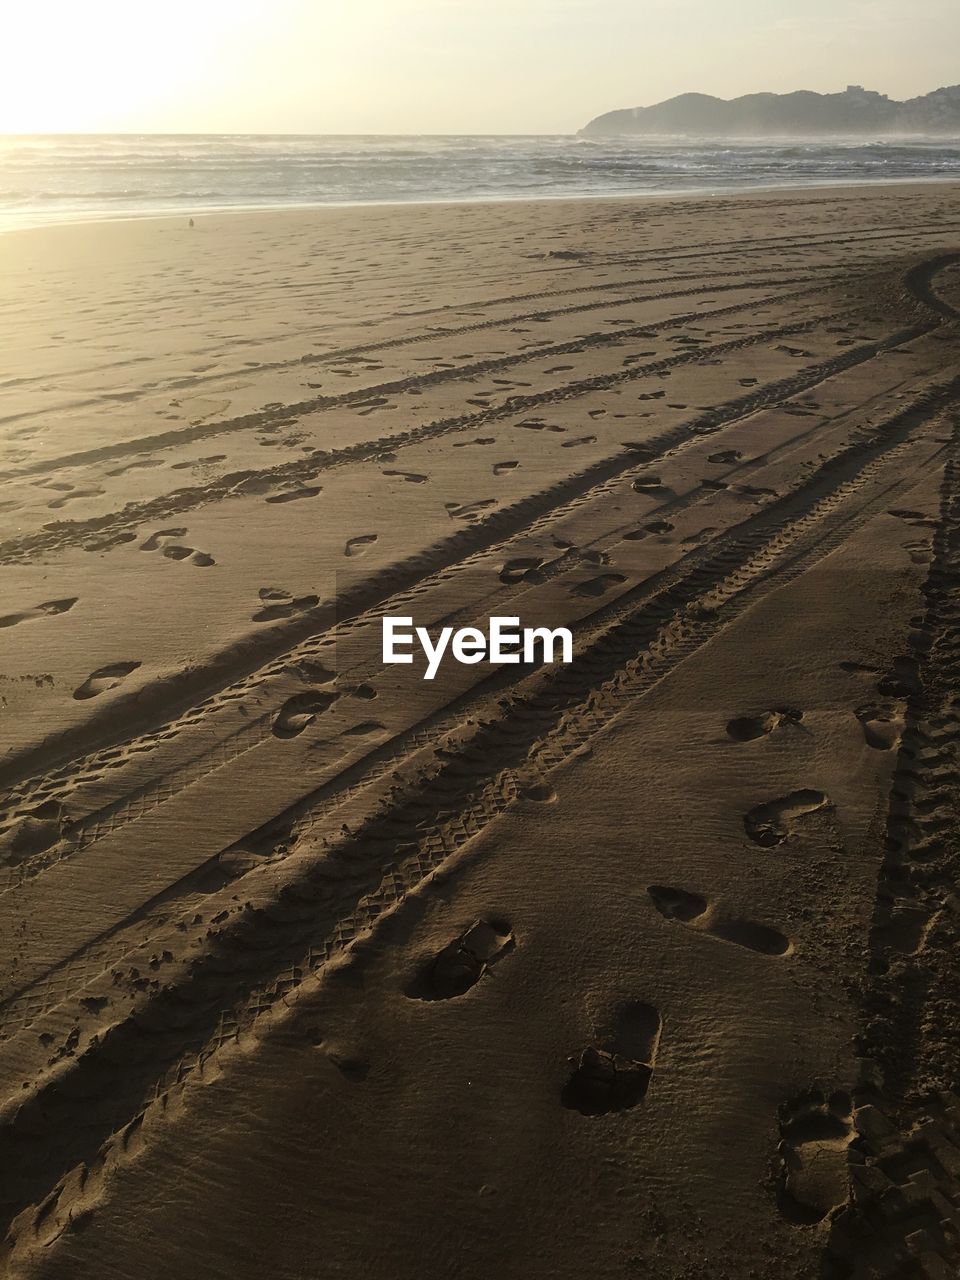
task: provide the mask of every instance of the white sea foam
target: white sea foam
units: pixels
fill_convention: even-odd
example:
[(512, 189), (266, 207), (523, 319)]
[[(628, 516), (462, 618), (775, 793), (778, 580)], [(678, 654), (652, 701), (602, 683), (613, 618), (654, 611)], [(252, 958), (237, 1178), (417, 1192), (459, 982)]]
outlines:
[(860, 182), (960, 179), (960, 139), (898, 140), (865, 143), (861, 140), (736, 142), (558, 137), (387, 137), (81, 135), (0, 138), (0, 226), (102, 217), (311, 205), (675, 193)]

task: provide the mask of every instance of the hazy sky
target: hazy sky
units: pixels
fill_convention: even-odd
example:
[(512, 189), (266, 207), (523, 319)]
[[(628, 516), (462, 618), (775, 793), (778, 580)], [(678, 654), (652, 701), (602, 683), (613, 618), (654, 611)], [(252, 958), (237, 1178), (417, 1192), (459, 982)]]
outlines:
[(603, 110), (652, 103), (691, 89), (727, 96), (759, 90), (836, 90), (853, 81), (902, 98), (959, 80), (960, 0), (28, 0), (0, 0), (0, 132), (82, 131), (469, 132), (572, 132)]

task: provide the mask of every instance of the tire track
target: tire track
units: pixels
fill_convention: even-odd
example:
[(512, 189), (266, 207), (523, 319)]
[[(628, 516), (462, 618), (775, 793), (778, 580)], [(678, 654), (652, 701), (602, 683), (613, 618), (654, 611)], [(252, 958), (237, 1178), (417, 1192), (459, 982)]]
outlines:
[(960, 970), (957, 963), (958, 932), (955, 898), (960, 859), (954, 835), (960, 815), (960, 628), (960, 415), (954, 412), (952, 457), (945, 471), (933, 559), (925, 588), (926, 608), (908, 659), (901, 659), (899, 679), (905, 721), (891, 790), (885, 848), (870, 939), (869, 965), (862, 999), (863, 1027), (857, 1045), (861, 1060), (860, 1077), (853, 1091), (855, 1136), (849, 1149), (850, 1203), (832, 1222), (823, 1260), (827, 1280), (861, 1280), (880, 1274), (892, 1280), (954, 1276), (960, 1268), (960, 1098), (955, 1091), (960, 1080)]
[[(134, 952), (86, 990), (83, 1000), (99, 1009), (100, 991), (114, 1004), (126, 988), (134, 1002), (108, 1024), (98, 1017), (95, 1034), (71, 1032), (43, 1076), (7, 1104), (0, 1114), (0, 1153), (9, 1156), (21, 1133), (30, 1133), (30, 1150), (42, 1153), (36, 1165), (16, 1167), (7, 1200), (10, 1215), (50, 1194), (59, 1199), (58, 1180), (81, 1162), (94, 1169), (110, 1155), (112, 1135), (138, 1129), (154, 1101), (162, 1101), (223, 1046), (229, 1044), (354, 941), (403, 896), (518, 800), (552, 786), (551, 776), (655, 684), (762, 595), (803, 573), (912, 481), (905, 465), (917, 437), (959, 394), (957, 378), (847, 448), (777, 510), (759, 513), (692, 573), (640, 602), (621, 602), (618, 614), (581, 639), (574, 667), (538, 672), (495, 720), (474, 726), (419, 788), (329, 844), (318, 839), (268, 871), (245, 876), (243, 904), (234, 882), (225, 911), (217, 914), (218, 900), (186, 936), (202, 936), (203, 948), (161, 961), (139, 997), (135, 994), (162, 944), (154, 937), (138, 963)], [(91, 1091), (100, 1101), (96, 1111), (84, 1100)], [(343, 816), (343, 809), (328, 816), (329, 827)]]
[[(213, 661), (181, 684), (182, 694), (166, 680), (148, 700), (147, 691), (139, 690), (126, 705), (124, 723), (149, 724), (149, 703), (155, 701), (168, 715), (172, 704), (188, 704), (191, 713), (210, 708), (212, 701), (242, 692), (246, 682), (274, 675), (293, 656), (309, 656), (314, 650), (302, 646), (336, 626), (342, 627), (390, 600), (402, 600), (411, 590), (443, 572), (470, 563), (540, 521), (586, 499), (612, 481), (645, 471), (652, 461), (758, 411), (776, 405), (935, 327), (932, 322), (856, 347), (780, 381), (756, 389), (649, 440), (645, 454), (625, 452), (603, 460), (551, 487), (452, 535), (441, 547), (383, 571), (347, 597), (307, 612), (294, 621), (259, 638), (249, 653), (228, 655), (222, 664)], [(38, 745), (5, 768), (8, 788), (40, 767), (47, 770), (85, 747), (101, 730), (96, 718), (78, 730)], [(22, 791), (4, 797), (7, 821), (13, 805), (25, 806), (29, 793)], [(105, 727), (114, 723), (119, 713), (116, 701), (100, 714)], [(166, 721), (161, 730), (169, 733), (177, 722)]]
[[(621, 346), (625, 339), (649, 335), (651, 328), (667, 329), (775, 303), (799, 299), (823, 288), (819, 281), (815, 286), (709, 311), (697, 311), (615, 331), (598, 331), (559, 343), (533, 347), (504, 356), (449, 368), (438, 368), (381, 383), (374, 383), (335, 395), (324, 395), (218, 422), (196, 424), (72, 454), (42, 460), (22, 468), (0, 472), (0, 480), (14, 480), (61, 469), (82, 466), (149, 451), (154, 452), (182, 444), (240, 431), (288, 425), (302, 416), (321, 411), (364, 404), (372, 398), (401, 395), (409, 391), (435, 387), (511, 369), (537, 359), (555, 358), (593, 348)], [(627, 299), (624, 304), (660, 300), (660, 294), (644, 298)], [(704, 290), (696, 289), (662, 297), (699, 295)], [(737, 290), (752, 287), (745, 284), (730, 287)], [(477, 329), (492, 327), (483, 322)], [(99, 405), (99, 398), (89, 403)]]
[[(840, 312), (749, 335), (655, 361), (564, 384), (548, 391), (506, 398), (502, 403), (483, 410), (436, 421), (411, 430), (261, 470), (232, 473), (209, 485), (179, 490), (144, 503), (129, 504), (119, 512), (82, 521), (53, 521), (44, 531), (0, 542), (0, 564), (29, 563), (32, 555), (45, 554), (73, 546), (94, 550), (107, 549), (118, 535), (143, 522), (166, 518), (224, 498), (243, 495), (245, 485), (265, 481), (313, 480), (338, 465), (375, 459), (384, 451), (391, 452), (454, 432), (483, 428), (487, 424), (594, 392), (607, 390), (652, 375), (802, 333), (856, 314), (852, 312)], [(939, 321), (923, 321), (900, 330), (889, 338), (874, 340), (822, 364), (827, 376), (930, 332)], [(536, 352), (537, 357), (581, 349), (580, 341)], [(623, 330), (615, 334), (599, 334), (600, 345), (616, 345), (631, 332)], [(754, 302), (700, 315), (696, 318), (734, 313), (759, 304)], [(659, 324), (659, 330), (687, 324), (692, 317), (683, 316)]]
[[(332, 366), (364, 356), (516, 325), (525, 322), (538, 322), (617, 307), (664, 301), (707, 293), (730, 292), (767, 286), (770, 282), (762, 279), (738, 280), (722, 284), (702, 283), (704, 276), (687, 274), (676, 279), (701, 281), (694, 287), (656, 293), (603, 298), (591, 303), (518, 313), (453, 327), (435, 328), (384, 341), (341, 348), (331, 352), (307, 353), (290, 360), (257, 363), (256, 375), (313, 366)], [(46, 458), (24, 467), (16, 467), (0, 472), (0, 480), (16, 479), (113, 457), (115, 452), (143, 452), (150, 436), (106, 446), (112, 451), (106, 455), (99, 449)], [(218, 382), (230, 382), (251, 373), (249, 368), (241, 368), (211, 375), (182, 378), (163, 385), (151, 384), (143, 388), (146, 396), (201, 387), (211, 395), (215, 393)], [(582, 292), (612, 291), (619, 292), (646, 284), (653, 285), (671, 281), (671, 276), (659, 280), (613, 283), (582, 287)], [(777, 285), (809, 284), (823, 287), (823, 278), (815, 280), (810, 275), (784, 278), (781, 269), (769, 268), (765, 273), (777, 275)], [(344, 394), (352, 399), (334, 397), (338, 404), (380, 394), (381, 386), (373, 384)], [(55, 412), (102, 406), (103, 396), (99, 396), (55, 406)], [(0, 426), (49, 415), (48, 409), (0, 417)], [(461, 375), (470, 377), (473, 366), (459, 366)], [(765, 274), (761, 272), (717, 273), (741, 276)], [(846, 278), (837, 267), (836, 283), (843, 283)], [(107, 366), (82, 372), (86, 375), (106, 370)], [(228, 420), (222, 426), (229, 431), (232, 420)], [(449, 376), (454, 379), (458, 370), (449, 370)], [(550, 348), (543, 348), (544, 354), (551, 354)], [(561, 297), (569, 291), (557, 291)]]

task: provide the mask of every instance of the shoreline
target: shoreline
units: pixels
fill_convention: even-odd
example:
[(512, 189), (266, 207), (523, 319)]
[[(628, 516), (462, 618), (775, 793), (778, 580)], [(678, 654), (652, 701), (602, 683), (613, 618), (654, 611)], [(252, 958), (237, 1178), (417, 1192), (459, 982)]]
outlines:
[(652, 191), (568, 193), (507, 196), (440, 197), (425, 199), (204, 206), (185, 205), (172, 209), (149, 209), (112, 214), (109, 210), (67, 213), (63, 216), (8, 224), (9, 214), (0, 213), (0, 236), (59, 227), (101, 226), (131, 223), (175, 221), (190, 217), (255, 216), (276, 213), (299, 214), (329, 211), (481, 206), (572, 203), (624, 201), (629, 202), (717, 198), (756, 197), (767, 193), (860, 190), (867, 189), (917, 187), (925, 190), (938, 186), (960, 186), (960, 176), (936, 176), (927, 178), (887, 178), (829, 181), (713, 186)]

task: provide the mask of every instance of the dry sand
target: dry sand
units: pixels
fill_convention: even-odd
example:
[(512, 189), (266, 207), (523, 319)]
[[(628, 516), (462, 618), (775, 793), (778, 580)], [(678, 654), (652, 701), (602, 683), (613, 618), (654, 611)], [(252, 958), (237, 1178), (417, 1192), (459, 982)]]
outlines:
[[(8, 1275), (48, 1280), (568, 1278), (954, 1277), (959, 1251), (957, 860), (960, 481), (958, 462), (960, 191), (933, 185), (672, 201), (582, 201), (238, 215), (36, 230), (0, 238), (0, 789), (0, 1189)], [(436, 682), (379, 660), (384, 613), (463, 626), (497, 613), (574, 629), (576, 662), (537, 670), (446, 665)]]

